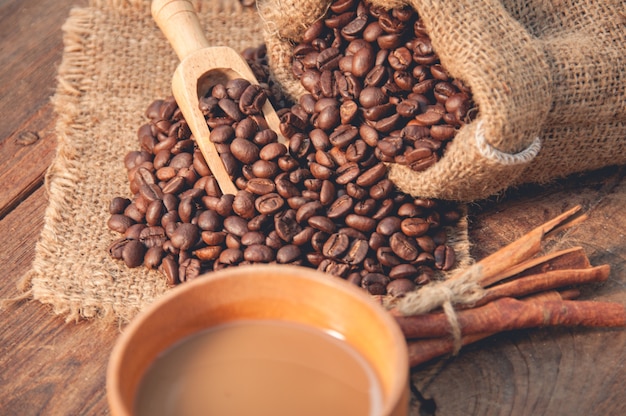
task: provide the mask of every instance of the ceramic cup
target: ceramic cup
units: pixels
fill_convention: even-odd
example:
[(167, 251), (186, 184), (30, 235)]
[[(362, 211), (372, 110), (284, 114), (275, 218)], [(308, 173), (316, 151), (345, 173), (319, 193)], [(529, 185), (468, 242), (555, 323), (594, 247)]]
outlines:
[(394, 319), (363, 290), (341, 279), (309, 268), (283, 265), (255, 265), (235, 267), (207, 274), (173, 289), (145, 309), (126, 327), (114, 346), (107, 369), (107, 397), (112, 416), (130, 416), (133, 412), (140, 382), (150, 365), (170, 347), (195, 334), (225, 324), (242, 321), (277, 320), (314, 327), (345, 341), (368, 362), (376, 375), (381, 392), (380, 416), (405, 416), (408, 412), (409, 392), (408, 388), (409, 370), (406, 342)]

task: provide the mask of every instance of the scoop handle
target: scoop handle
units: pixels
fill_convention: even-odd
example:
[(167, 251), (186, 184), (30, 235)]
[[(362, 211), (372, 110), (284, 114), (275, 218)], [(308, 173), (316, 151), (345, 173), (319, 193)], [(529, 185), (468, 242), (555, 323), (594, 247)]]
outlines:
[(178, 57), (181, 61), (192, 53), (196, 51), (210, 46), (204, 34), (204, 31), (199, 21), (195, 10), (191, 2), (187, 0), (153, 0), (151, 6), (151, 11), (153, 18), (175, 51)]

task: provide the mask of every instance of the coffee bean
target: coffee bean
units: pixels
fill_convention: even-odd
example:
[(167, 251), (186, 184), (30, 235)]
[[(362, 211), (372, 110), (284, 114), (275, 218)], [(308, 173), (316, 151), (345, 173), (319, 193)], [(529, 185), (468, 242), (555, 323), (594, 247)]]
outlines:
[(361, 47), (353, 56), (351, 72), (354, 76), (358, 77), (362, 77), (369, 73), (370, 70), (374, 67), (375, 61), (375, 57), (374, 52), (367, 42), (366, 45), (368, 46)]
[(332, 70), (338, 67), (338, 62), (341, 57), (340, 52), (337, 48), (328, 48), (319, 53), (317, 60), (317, 68), (321, 71), (328, 70)]
[[(326, 206), (330, 204), (335, 200), (336, 194), (336, 188), (332, 181), (328, 180), (323, 180), (321, 189), (319, 194), (320, 196), (319, 200), (322, 205)], [(451, 223), (454, 221), (448, 221)]]
[(374, 87), (365, 87), (361, 92), (359, 96), (359, 101), (361, 105), (365, 108), (369, 108), (383, 104), (387, 103), (388, 98), (380, 88)]
[(378, 204), (374, 199), (370, 198), (357, 202), (354, 206), (354, 213), (358, 215), (368, 216), (375, 212)]
[(195, 258), (188, 258), (180, 263), (179, 270), (179, 279), (181, 283), (193, 280), (199, 276), (201, 272), (201, 263), (199, 259)]
[(364, 232), (368, 232), (372, 230), (376, 227), (376, 221), (371, 218), (362, 215), (352, 214), (348, 214), (345, 218), (345, 222), (348, 226), (360, 231)]
[(112, 214), (122, 214), (127, 206), (130, 205), (131, 201), (130, 199), (121, 197), (114, 197), (111, 201), (109, 207), (109, 213)]
[(389, 197), (394, 189), (394, 185), (392, 181), (388, 179), (383, 179), (375, 184), (371, 187), (369, 193), (370, 197), (376, 200), (381, 200)]
[(275, 230), (277, 234), (283, 241), (287, 242), (291, 242), (296, 234), (300, 232), (302, 229), (296, 220), (296, 213), (293, 209), (289, 209), (278, 213), (274, 216), (274, 224)]
[(247, 115), (260, 113), (262, 108), (264, 104), (267, 99), (267, 95), (265, 91), (258, 85), (252, 84), (247, 87), (243, 92), (240, 98), (239, 107), (242, 112)]
[(245, 117), (239, 108), (239, 106), (232, 99), (228, 98), (223, 98), (218, 101), (218, 105), (224, 113), (230, 118), (236, 121), (240, 121)]
[(376, 251), (380, 248), (388, 245), (388, 242), (386, 238), (381, 234), (377, 232), (373, 232), (370, 236), (368, 243), (369, 247), (373, 250)]
[(269, 193), (258, 197), (255, 201), (255, 207), (258, 212), (262, 214), (269, 215), (275, 214), (281, 210), (285, 203), (285, 200), (277, 193)]
[[(346, 12), (352, 9), (354, 5), (354, 0), (336, 0), (330, 5), (330, 9), (335, 13), (337, 14), (341, 14)], [(319, 32), (317, 36), (318, 38), (319, 36)]]
[(356, 200), (360, 200), (366, 198), (367, 194), (368, 194), (367, 190), (353, 183), (348, 183), (345, 188), (346, 194), (355, 199)]
[(223, 222), (223, 226), (225, 230), (229, 233), (239, 237), (243, 236), (248, 230), (247, 224), (246, 220), (236, 215), (232, 215), (225, 218)]
[(162, 190), (164, 194), (177, 194), (183, 191), (186, 186), (186, 182), (184, 178), (180, 176), (176, 176), (166, 183)]
[(148, 225), (152, 226), (156, 225), (160, 223), (162, 217), (166, 211), (162, 200), (158, 199), (151, 202), (148, 207), (145, 215), (145, 219)]
[(254, 262), (269, 263), (275, 259), (275, 254), (273, 250), (269, 247), (265, 245), (259, 244), (254, 244), (244, 249), (243, 256), (244, 260)]
[(436, 268), (444, 271), (449, 270), (452, 268), (456, 260), (454, 250), (450, 247), (446, 245), (440, 245), (434, 250), (435, 266)]
[(200, 236), (200, 232), (199, 228), (195, 225), (190, 223), (181, 223), (175, 230), (171, 238), (172, 244), (177, 248), (183, 250), (187, 250), (193, 247), (198, 241)]
[(343, 256), (343, 261), (351, 265), (355, 266), (360, 264), (363, 262), (369, 251), (369, 247), (368, 242), (364, 239), (354, 239), (351, 243), (347, 253)]
[(160, 265), (162, 260), (165, 255), (165, 251), (163, 249), (161, 245), (159, 245), (150, 248), (146, 251), (143, 262), (145, 266), (149, 269), (157, 269)]
[(243, 252), (239, 249), (231, 248), (227, 248), (221, 252), (218, 258), (220, 263), (227, 265), (232, 265), (240, 263), (243, 259)]
[(389, 216), (391, 216), (394, 211), (395, 207), (394, 201), (390, 199), (384, 199), (380, 204), (378, 210), (372, 215), (372, 219), (379, 221)]
[(386, 288), (386, 292), (390, 295), (394, 297), (399, 297), (416, 289), (416, 285), (413, 281), (406, 278), (397, 278), (399, 279), (392, 280), (387, 284)]
[(358, 139), (349, 144), (346, 149), (345, 156), (348, 161), (355, 162), (361, 162), (362, 166), (366, 167), (370, 165), (370, 159), (373, 163), (375, 160), (371, 160), (372, 154), (370, 151), (369, 146), (362, 139)]
[(174, 286), (180, 283), (179, 276), (178, 262), (170, 255), (166, 255), (162, 260), (162, 262), (159, 268), (163, 273), (166, 277), (167, 283), (170, 286)]
[[(277, 159), (287, 153), (287, 148), (282, 143), (278, 143), (274, 142), (275, 143), (268, 143), (263, 146), (259, 153), (260, 158), (267, 161)], [(263, 130), (266, 131), (272, 131), (270, 130)]]
[(264, 234), (258, 231), (247, 231), (241, 238), (241, 244), (248, 246), (256, 244), (262, 244), (265, 242), (265, 238), (266, 238)]
[(350, 242), (348, 237), (344, 234), (337, 233), (333, 233), (324, 244), (322, 248), (322, 253), (327, 257), (336, 259), (343, 255), (347, 250), (349, 246)]
[(304, 204), (297, 209), (295, 218), (298, 223), (302, 223), (308, 221), (308, 219), (315, 215), (319, 214), (322, 210), (322, 204), (318, 201), (312, 201)]
[(234, 134), (235, 138), (243, 139), (251, 142), (258, 132), (259, 126), (252, 117), (246, 117), (237, 123), (234, 129)]
[(336, 183), (341, 185), (345, 185), (350, 182), (354, 181), (361, 173), (358, 164), (354, 162), (348, 162), (339, 167), (336, 172), (337, 175), (335, 179)]
[(125, 232), (124, 231), (123, 236), (129, 239), (140, 239), (141, 232), (146, 228), (146, 224), (137, 223), (139, 224), (134, 224), (127, 228)]
[(390, 269), (388, 277), (389, 276), (391, 280), (397, 279), (409, 279), (413, 278), (417, 275), (418, 271), (417, 267), (411, 264), (405, 264), (400, 264)]
[(285, 264), (291, 263), (295, 261), (300, 258), (302, 253), (300, 248), (296, 245), (286, 245), (277, 250), (276, 256), (276, 260), (278, 263)]
[(108, 246), (107, 250), (110, 256), (115, 259), (118, 260), (122, 258), (122, 253), (125, 246), (128, 242), (132, 240), (132, 239), (124, 237), (125, 238), (120, 238), (115, 240)]
[(386, 174), (387, 169), (384, 163), (379, 163), (374, 166), (361, 174), (355, 183), (360, 186), (371, 186), (383, 179)]
[(252, 178), (247, 182), (246, 189), (249, 193), (257, 195), (263, 195), (275, 192), (276, 188), (275, 183), (271, 179), (265, 178)]
[(241, 96), (245, 90), (251, 83), (245, 79), (239, 78), (229, 80), (226, 84), (226, 92), (229, 98), (233, 100), (238, 100)]
[(330, 168), (314, 162), (310, 164), (310, 171), (312, 175), (316, 178), (324, 180), (330, 179), (334, 173), (332, 169)]
[(146, 251), (146, 247), (142, 243), (137, 240), (129, 240), (124, 246), (121, 254), (121, 258), (128, 268), (133, 268), (137, 267), (143, 264), (144, 258)]
[(196, 212), (196, 206), (192, 198), (185, 198), (180, 201), (178, 208), (178, 214), (181, 221), (185, 223), (190, 223)]
[(390, 247), (381, 247), (376, 250), (376, 258), (380, 264), (380, 265), (388, 267), (393, 267), (398, 265), (402, 263), (399, 257), (398, 258)]
[(235, 138), (232, 142), (230, 146), (231, 152), (235, 158), (245, 164), (249, 164), (255, 162), (259, 157), (259, 148), (253, 143), (245, 139)]
[(390, 279), (386, 276), (380, 273), (366, 273), (362, 278), (361, 283), (361, 287), (367, 290), (370, 294), (375, 295), (383, 295), (387, 293), (386, 288), (389, 283)]
[(310, 226), (306, 226), (298, 232), (294, 234), (291, 242), (297, 246), (302, 246), (310, 243), (313, 236), (317, 231), (317, 230)]
[(129, 217), (123, 214), (112, 214), (109, 218), (107, 224), (110, 229), (119, 233), (124, 233), (131, 225), (135, 224), (136, 221)]
[(389, 216), (384, 218), (379, 221), (376, 227), (376, 232), (384, 236), (389, 236), (401, 230), (401, 224), (402, 220), (395, 216)]
[(219, 231), (222, 226), (222, 219), (220, 215), (216, 212), (212, 210), (205, 210), (200, 213), (197, 220), (197, 226), (203, 231)]
[(343, 263), (337, 262), (331, 259), (326, 258), (321, 261), (317, 268), (318, 270), (323, 272), (327, 274), (333, 275), (339, 277), (344, 277), (348, 274), (349, 270), (349, 265)]
[(329, 234), (333, 233), (336, 229), (336, 226), (331, 219), (325, 216), (311, 216), (307, 221), (310, 226), (318, 230), (325, 232)]

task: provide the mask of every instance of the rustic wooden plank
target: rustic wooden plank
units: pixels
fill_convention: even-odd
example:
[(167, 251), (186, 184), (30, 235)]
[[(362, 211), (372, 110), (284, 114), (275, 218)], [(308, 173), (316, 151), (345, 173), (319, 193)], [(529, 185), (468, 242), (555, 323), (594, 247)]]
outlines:
[[(0, 142), (0, 218), (2, 218), (37, 188), (42, 185), (45, 173), (53, 159), (56, 147), (56, 136), (54, 130), (54, 114), (51, 102), (47, 103), (22, 123), (18, 132), (10, 136), (7, 140)], [(38, 138), (32, 143), (24, 140), (22, 134), (28, 132)]]
[[(67, 18), (71, 7), (88, 4), (86, 0), (26, 0), (0, 2), (0, 37), (2, 44), (0, 59), (0, 113), (4, 117), (0, 127), (0, 219), (41, 184), (46, 169), (52, 159), (55, 146), (53, 112), (50, 100), (56, 86), (57, 68), (62, 58), (63, 44), (61, 27)], [(30, 134), (40, 138), (34, 144), (24, 145), (24, 134)]]
[[(550, 329), (513, 332), (490, 338), (464, 349), (459, 357), (452, 360), (439, 360), (419, 369), (412, 378), (424, 396), (434, 400), (437, 415), (470, 414), (623, 414), (626, 409), (625, 385), (626, 333), (621, 330)], [(10, 194), (0, 187), (0, 207), (5, 207), (6, 216), (0, 219), (0, 235), (4, 243), (0, 256), (0, 298), (17, 297), (16, 281), (31, 265), (46, 206), (45, 192), (38, 186), (52, 155), (54, 118), (49, 101), (54, 89), (56, 72), (62, 52), (61, 27), (73, 5), (84, 5), (88, 0), (0, 0), (0, 109), (3, 119), (0, 129), (0, 178), (11, 186)], [(108, 414), (105, 395), (105, 368), (111, 348), (118, 334), (115, 324), (104, 327), (94, 322), (67, 323), (52, 314), (48, 307), (32, 301), (26, 301), (0, 313), (0, 413), (11, 415)], [(625, 302), (624, 204), (626, 192), (622, 171), (610, 169), (583, 180), (560, 181), (550, 188), (527, 187), (498, 199), (471, 206), (473, 251), (478, 257), (491, 252), (568, 207), (580, 203), (591, 211), (591, 220), (552, 244), (583, 243), (594, 264), (609, 262), (614, 269), (609, 281), (583, 293), (588, 296)], [(34, 131), (42, 137), (33, 145), (19, 148), (13, 141), (24, 131)], [(429, 414), (429, 407), (416, 405), (411, 414)]]
[[(96, 322), (68, 322), (53, 314), (49, 307), (34, 301), (23, 301), (3, 311), (0, 329), (0, 369), (0, 406), (4, 415), (17, 415), (107, 414), (105, 386), (105, 371), (109, 353), (119, 332), (115, 325), (103, 325)], [(0, 288), (0, 299), (12, 298), (21, 295), (16, 286), (18, 278), (27, 271), (34, 257), (35, 244), (43, 224), (43, 217), (47, 202), (44, 191), (41, 187), (0, 222), (0, 235), (5, 237), (0, 262), (3, 266)]]
[(23, 120), (36, 113), (43, 106), (47, 104), (56, 86), (56, 71), (62, 56), (62, 35), (61, 26), (65, 21), (73, 5), (87, 5), (87, 0), (24, 0), (22, 1), (5, 1), (0, 4), (0, 39), (2, 39), (2, 52), (0, 56), (0, 113), (3, 117), (3, 121), (0, 125), (0, 140), (4, 140), (18, 131)]
[[(2, 265), (0, 299), (14, 298), (20, 294), (16, 286), (17, 281), (28, 269), (34, 257), (35, 243), (41, 230), (47, 199), (41, 186), (43, 175), (53, 156), (55, 146), (54, 117), (50, 100), (56, 84), (56, 71), (62, 55), (62, 26), (72, 6), (87, 4), (87, 0), (12, 0), (0, 2), (0, 113), (4, 115), (0, 129), (0, 233), (3, 243), (0, 259)], [(49, 307), (33, 301), (26, 301), (1, 312), (0, 327), (0, 407), (3, 415), (108, 414), (105, 395), (105, 369), (109, 352), (119, 331), (115, 326), (104, 327), (91, 322), (69, 323), (52, 314)], [(22, 132), (34, 132), (40, 137), (35, 143), (25, 146), (18, 143)]]

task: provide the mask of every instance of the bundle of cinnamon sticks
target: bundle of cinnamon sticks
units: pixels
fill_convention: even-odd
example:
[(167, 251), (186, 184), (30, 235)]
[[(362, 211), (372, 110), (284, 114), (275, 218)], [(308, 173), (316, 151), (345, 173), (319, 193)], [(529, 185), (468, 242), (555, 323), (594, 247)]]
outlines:
[(584, 284), (606, 281), (611, 270), (608, 265), (592, 266), (581, 247), (575, 247), (540, 256), (541, 244), (545, 239), (564, 229), (580, 223), (586, 218), (579, 205), (536, 228), (524, 236), (445, 281), (432, 283), (398, 300), (390, 309), (408, 341), (410, 365), (413, 367), (442, 355), (457, 352), (461, 347), (502, 331), (547, 326), (570, 326), (613, 327), (626, 326), (626, 308), (623, 304), (595, 301), (575, 300), (579, 294), (577, 287)]

